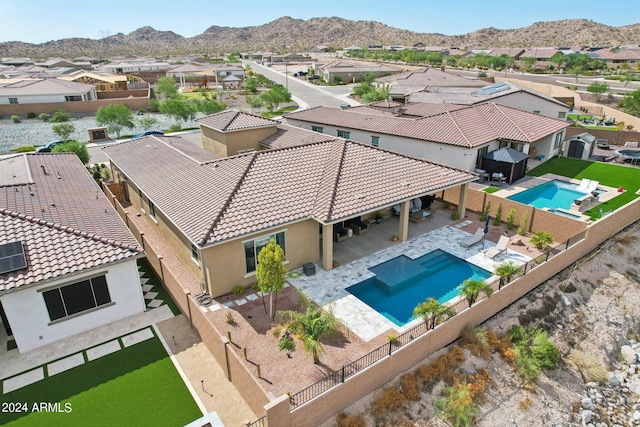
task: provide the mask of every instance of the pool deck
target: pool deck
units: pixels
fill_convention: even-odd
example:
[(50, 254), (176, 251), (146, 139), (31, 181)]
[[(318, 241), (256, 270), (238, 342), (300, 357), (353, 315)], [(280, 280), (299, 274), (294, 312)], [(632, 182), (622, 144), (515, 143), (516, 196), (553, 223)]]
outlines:
[(466, 224), (462, 222), (455, 225), (447, 225), (417, 236), (412, 236), (405, 242), (392, 243), (393, 245), (328, 271), (317, 265), (315, 275), (309, 277), (302, 274), (299, 278), (287, 278), (291, 284), (308, 295), (318, 304), (327, 309), (331, 308), (333, 314), (345, 324), (351, 332), (368, 341), (392, 329), (401, 334), (423, 320), (417, 319), (402, 327), (398, 326), (348, 292), (346, 288), (374, 276), (368, 268), (379, 264), (400, 255), (406, 255), (413, 260), (437, 249), (441, 249), (458, 257), (489, 271), (493, 271), (500, 262), (509, 259), (519, 264), (523, 264), (532, 258), (509, 249), (493, 259), (486, 258), (483, 251), (496, 245), (489, 241), (477, 244), (468, 249), (460, 246), (461, 241), (470, 237), (469, 233), (460, 229)]

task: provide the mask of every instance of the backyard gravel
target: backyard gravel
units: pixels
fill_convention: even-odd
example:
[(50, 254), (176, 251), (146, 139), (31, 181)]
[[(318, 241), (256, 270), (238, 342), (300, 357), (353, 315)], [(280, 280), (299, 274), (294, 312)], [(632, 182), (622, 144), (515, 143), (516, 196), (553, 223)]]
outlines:
[[(54, 123), (48, 123), (36, 118), (32, 119), (23, 119), (21, 123), (13, 123), (9, 117), (0, 119), (0, 152), (7, 152), (18, 147), (30, 145), (43, 145), (53, 140), (60, 139), (51, 129)], [(158, 122), (151, 128), (155, 130), (165, 130), (175, 123), (173, 119), (166, 115), (146, 112), (144, 116), (135, 116), (134, 122), (137, 124), (133, 129), (123, 129), (121, 134), (133, 135), (138, 134), (146, 130), (142, 126), (138, 124), (139, 119), (150, 116), (156, 118)], [(75, 133), (71, 135), (71, 138), (81, 141), (88, 141), (88, 129), (98, 127), (95, 121), (95, 116), (74, 117), (70, 122), (74, 125), (76, 129)], [(198, 127), (198, 124), (194, 121), (183, 123), (182, 128)], [(109, 135), (113, 138), (117, 135)]]

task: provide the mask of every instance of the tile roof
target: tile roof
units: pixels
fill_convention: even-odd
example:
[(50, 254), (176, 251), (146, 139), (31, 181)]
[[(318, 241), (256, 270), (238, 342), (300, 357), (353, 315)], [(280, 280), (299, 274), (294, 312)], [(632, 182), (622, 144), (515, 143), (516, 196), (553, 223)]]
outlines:
[(230, 110), (225, 110), (225, 111), (200, 118), (195, 120), (200, 124), (222, 132), (262, 127), (277, 126), (279, 122), (246, 113)]
[(0, 160), (0, 171), (23, 168), (28, 171), (15, 178), (6, 173), (0, 176), (0, 244), (18, 240), (25, 241), (28, 268), (0, 275), (0, 292), (94, 267), (141, 254), (142, 250), (131, 233), (75, 154), (24, 154)]
[(480, 87), (486, 85), (486, 82), (477, 80), (469, 79), (445, 72), (435, 68), (428, 67), (420, 69), (374, 79), (376, 83), (396, 84), (402, 86), (465, 86)]
[(533, 142), (569, 126), (568, 122), (539, 115), (492, 103), (484, 103), (465, 107), (457, 106), (445, 112), (415, 119), (400, 117), (388, 117), (375, 114), (362, 114), (331, 107), (317, 107), (306, 110), (285, 114), (284, 118), (351, 129), (355, 129), (465, 147), (472, 148), (497, 139), (507, 139), (520, 142)]
[[(156, 207), (168, 217), (194, 242), (200, 245), (212, 244), (261, 230), (312, 217), (323, 223), (331, 223), (347, 217), (394, 204), (399, 201), (475, 180), (475, 174), (351, 141), (337, 139), (229, 157), (206, 163), (199, 163), (169, 148), (161, 138), (148, 137), (102, 148), (108, 157), (153, 201)], [(153, 138), (155, 143), (150, 145), (149, 138)]]
[(279, 124), (276, 133), (260, 141), (261, 145), (268, 148), (281, 148), (292, 147), (304, 144), (332, 140), (337, 138), (328, 135), (284, 124)]
[(383, 63), (363, 63), (340, 60), (336, 60), (322, 64), (318, 64), (315, 71), (319, 71), (340, 72), (354, 71), (359, 72), (371, 71), (376, 72), (382, 71), (397, 72), (397, 73), (402, 72), (403, 68)]
[(24, 80), (11, 84), (0, 86), (0, 96), (49, 95), (84, 94), (95, 89), (95, 87), (91, 85), (57, 79), (45, 79), (41, 80), (31, 79), (29, 80)]
[(409, 104), (406, 104), (398, 110), (399, 112), (404, 115), (416, 116), (421, 117), (425, 117), (443, 113), (449, 111), (453, 111), (461, 109), (466, 107), (464, 105), (460, 105), (441, 103), (442, 104), (426, 103), (413, 103)]

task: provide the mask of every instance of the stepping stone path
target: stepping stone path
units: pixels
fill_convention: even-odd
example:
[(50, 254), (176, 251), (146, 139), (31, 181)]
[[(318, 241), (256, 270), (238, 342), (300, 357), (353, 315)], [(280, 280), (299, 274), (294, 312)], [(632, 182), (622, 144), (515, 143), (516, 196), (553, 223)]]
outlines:
[(146, 271), (141, 268), (140, 264), (138, 264), (138, 270), (139, 274), (146, 306), (147, 310), (150, 310), (161, 306), (165, 304), (165, 300), (156, 298), (160, 293), (156, 291), (162, 287), (157, 278), (151, 273)]

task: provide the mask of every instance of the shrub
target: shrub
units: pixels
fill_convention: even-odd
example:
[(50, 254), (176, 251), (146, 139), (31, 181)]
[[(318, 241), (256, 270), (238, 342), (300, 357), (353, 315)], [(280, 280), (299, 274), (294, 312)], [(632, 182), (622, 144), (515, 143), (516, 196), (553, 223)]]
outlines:
[(38, 117), (42, 120), (46, 122), (47, 121), (49, 120), (50, 116), (49, 114), (45, 113), (41, 113)]
[(289, 332), (285, 332), (285, 333), (280, 339), (278, 342), (278, 349), (281, 351), (285, 350), (287, 351), (291, 351), (295, 349), (295, 343)]
[(399, 410), (404, 406), (406, 399), (403, 393), (400, 392), (395, 386), (382, 391), (381, 395), (375, 400), (371, 408), (372, 414), (375, 416), (381, 416)]
[(66, 122), (69, 121), (69, 114), (63, 110), (59, 109), (54, 112), (54, 114), (49, 118), (49, 122), (56, 123)]
[(579, 369), (585, 382), (597, 382), (604, 383), (607, 379), (607, 370), (603, 363), (596, 357), (594, 355), (577, 350), (573, 350), (569, 358), (573, 362), (574, 362)]
[(26, 116), (28, 118), (34, 118), (36, 117), (36, 113), (32, 112), (28, 112)]
[(451, 219), (455, 221), (460, 219), (460, 212), (456, 210), (451, 213)]
[(473, 403), (471, 394), (465, 382), (461, 382), (452, 386), (448, 386), (444, 388), (444, 397), (436, 401), (436, 406), (440, 411), (442, 416), (452, 423), (456, 427), (462, 427), (471, 426), (479, 412), (478, 406)]
[(236, 287), (235, 285), (232, 291), (234, 295), (242, 295), (245, 293), (246, 289), (241, 285), (237, 285)]
[(170, 132), (176, 132), (181, 130), (181, 126), (177, 124), (172, 124), (169, 129)]
[(488, 216), (489, 216), (491, 208), (491, 203), (489, 202), (488, 201), (479, 219), (481, 221), (485, 221), (487, 217)]
[(27, 145), (29, 146), (24, 146), (11, 150), (12, 152), (19, 153), (32, 152), (36, 150), (36, 147), (32, 145)]
[(526, 234), (527, 230), (528, 215), (528, 211), (525, 211), (522, 216), (519, 227), (518, 226), (517, 234), (523, 236)]
[(21, 122), (20, 117), (16, 115), (12, 115), (11, 118), (11, 120), (15, 123), (19, 123)]
[(229, 310), (226, 314), (226, 323), (231, 324), (235, 323), (234, 322), (234, 319), (232, 314)]
[(542, 369), (556, 369), (559, 358), (559, 353), (556, 347), (548, 338), (547, 333), (540, 329), (525, 328), (520, 326), (514, 326), (509, 333), (514, 344), (515, 360), (518, 372), (529, 382), (534, 382), (539, 376)]
[(513, 209), (510, 209), (507, 215), (506, 228), (507, 230), (511, 230), (514, 228), (515, 216), (516, 212), (515, 208), (511, 208)]
[(160, 103), (159, 102), (156, 98), (151, 98), (153, 99), (150, 99), (148, 108), (147, 109), (148, 112), (158, 112)]
[(411, 401), (415, 401), (419, 400), (420, 390), (416, 376), (412, 373), (408, 373), (403, 375), (400, 379), (400, 388), (406, 399)]
[(341, 413), (336, 416), (337, 427), (366, 427), (366, 422), (364, 417), (362, 414), (354, 415), (349, 414)]
[(553, 242), (553, 238), (548, 232), (540, 231), (535, 233), (530, 239), (530, 242), (537, 248), (541, 250), (547, 248), (549, 244)]
[(105, 169), (102, 170), (101, 174), (104, 180), (108, 181), (110, 179), (111, 175), (109, 170), (105, 168)]
[(496, 214), (493, 220), (493, 225), (495, 226), (499, 226), (501, 225), (502, 211), (502, 204), (499, 204)]
[(93, 173), (93, 177), (96, 181), (100, 180), (101, 176), (100, 171), (96, 170)]
[(55, 146), (52, 150), (53, 153), (59, 153), (66, 152), (75, 153), (85, 165), (89, 163), (90, 157), (89, 153), (85, 144), (78, 141), (72, 140)]
[(484, 330), (476, 326), (471, 326), (467, 325), (460, 334), (461, 345), (469, 350), (474, 356), (482, 355), (482, 357), (487, 358), (489, 354), (489, 343)]

